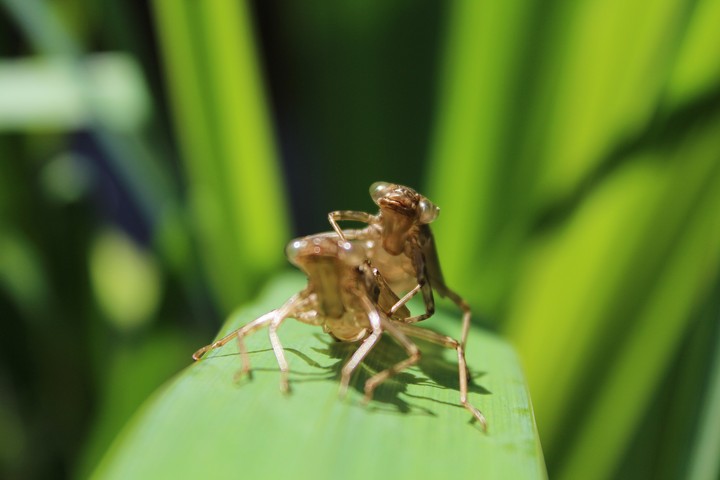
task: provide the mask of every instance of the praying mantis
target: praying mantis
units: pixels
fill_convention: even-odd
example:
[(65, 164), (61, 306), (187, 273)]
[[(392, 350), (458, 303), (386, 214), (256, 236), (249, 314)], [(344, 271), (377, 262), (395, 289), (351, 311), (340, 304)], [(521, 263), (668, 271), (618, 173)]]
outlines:
[(192, 356), (197, 361), (208, 352), (221, 347), (234, 339), (238, 340), (243, 363), (241, 373), (250, 372), (249, 358), (243, 343), (243, 338), (255, 331), (267, 326), (272, 347), (280, 369), (280, 390), (289, 392), (289, 367), (278, 333), (279, 328), (287, 318), (294, 318), (302, 322), (320, 327), (340, 342), (360, 342), (359, 346), (341, 370), (340, 395), (345, 395), (354, 372), (377, 343), (383, 333), (394, 339), (407, 353), (407, 357), (370, 377), (364, 384), (364, 398), (366, 402), (371, 399), (376, 388), (390, 377), (416, 364), (421, 359), (421, 352), (411, 338), (418, 338), (457, 351), (460, 392), (460, 402), (486, 430), (487, 424), (484, 415), (468, 401), (468, 376), (463, 344), (455, 339), (412, 324), (409, 311), (399, 300), (378, 270), (367, 261), (368, 251), (362, 243), (353, 243), (342, 240), (337, 235), (325, 233), (296, 239), (287, 244), (286, 254), (290, 262), (306, 273), (308, 281), (306, 288), (286, 301), (282, 306), (250, 322), (215, 342), (199, 349)]
[[(439, 216), (439, 208), (410, 187), (386, 182), (374, 182), (370, 188), (370, 195), (380, 211), (375, 215), (360, 211), (336, 211), (329, 213), (328, 218), (334, 230), (342, 240), (349, 240), (366, 243), (369, 261), (379, 270), (394, 292), (405, 292), (404, 296), (389, 312), (402, 306), (417, 293), (421, 292), (426, 310), (423, 314), (405, 319), (406, 323), (414, 323), (429, 318), (435, 311), (433, 288), (443, 297), (449, 297), (463, 312), (462, 322), (461, 345), (465, 348), (470, 325), (471, 311), (466, 301), (447, 286), (443, 277), (432, 232), (429, 225)], [(344, 231), (338, 226), (338, 221), (354, 221), (369, 224), (365, 229)]]

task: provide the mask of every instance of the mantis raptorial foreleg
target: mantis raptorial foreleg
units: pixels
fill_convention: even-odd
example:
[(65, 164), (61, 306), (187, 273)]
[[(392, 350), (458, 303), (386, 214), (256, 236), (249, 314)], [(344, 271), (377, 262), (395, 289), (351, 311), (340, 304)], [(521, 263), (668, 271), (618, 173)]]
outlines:
[(374, 216), (365, 212), (344, 210), (342, 211), (333, 211), (328, 214), (328, 219), (333, 229), (344, 243), (347, 239), (343, 231), (339, 226), (337, 222), (340, 221), (355, 221), (368, 224), (376, 223), (378, 219)]
[(377, 342), (382, 334), (381, 321), (380, 314), (377, 309), (365, 296), (361, 297), (366, 310), (372, 328), (372, 332), (362, 343), (342, 369), (340, 395), (345, 396), (352, 375), (356, 368), (364, 359)]

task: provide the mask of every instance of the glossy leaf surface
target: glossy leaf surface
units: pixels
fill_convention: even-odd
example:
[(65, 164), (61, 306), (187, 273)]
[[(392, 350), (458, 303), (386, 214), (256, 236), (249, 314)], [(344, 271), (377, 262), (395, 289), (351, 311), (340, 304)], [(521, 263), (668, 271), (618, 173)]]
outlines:
[[(437, 478), (450, 474), (488, 478), (545, 478), (545, 468), (525, 384), (516, 356), (507, 343), (488, 333), (473, 328), (469, 339), (468, 360), (473, 378), (469, 397), (487, 416), (490, 428), (486, 435), (459, 404), (457, 365), (453, 352), (420, 342), (424, 356), (419, 366), (401, 374), (378, 389), (374, 400), (366, 406), (362, 402), (362, 384), (374, 372), (404, 357), (401, 348), (385, 338), (358, 371), (347, 399), (338, 399), (338, 372), (356, 345), (336, 343), (318, 329), (289, 319), (279, 331), (291, 366), (291, 395), (283, 396), (278, 390), (279, 375), (276, 361), (265, 332), (259, 332), (246, 339), (253, 367), (252, 378), (233, 379), (241, 364), (235, 345), (229, 344), (188, 367), (151, 397), (111, 448), (94, 478), (204, 478), (211, 474), (213, 478)], [(297, 274), (281, 277), (256, 304), (231, 316), (223, 334), (280, 305), (286, 298), (303, 287), (304, 280)], [(450, 311), (438, 313), (424, 324), (450, 334), (459, 331), (459, 316)]]

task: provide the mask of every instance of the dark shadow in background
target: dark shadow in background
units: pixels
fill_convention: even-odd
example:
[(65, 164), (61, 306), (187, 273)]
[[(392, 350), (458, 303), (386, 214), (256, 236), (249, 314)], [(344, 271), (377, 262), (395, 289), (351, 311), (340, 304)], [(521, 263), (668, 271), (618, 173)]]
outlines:
[(408, 0), (389, 2), (378, 0), (356, 4), (352, 2), (311, 2), (255, 1), (253, 5), (262, 63), (277, 137), (279, 142), (296, 234), (304, 235), (329, 229), (326, 217), (328, 211), (339, 209), (367, 210), (373, 206), (367, 192), (371, 183), (380, 180), (399, 182), (421, 190), (433, 123), (447, 4), (439, 1), (419, 2)]
[(671, 114), (663, 116), (659, 114), (655, 120), (643, 131), (625, 140), (589, 173), (576, 187), (571, 194), (546, 208), (532, 229), (538, 232), (552, 229), (566, 222), (573, 213), (582, 205), (583, 201), (623, 167), (634, 161), (647, 161), (646, 157), (636, 156), (643, 152), (662, 151), (671, 151), (676, 148), (695, 132), (707, 125), (717, 121), (720, 114), (720, 89), (716, 89), (692, 103), (673, 110)]

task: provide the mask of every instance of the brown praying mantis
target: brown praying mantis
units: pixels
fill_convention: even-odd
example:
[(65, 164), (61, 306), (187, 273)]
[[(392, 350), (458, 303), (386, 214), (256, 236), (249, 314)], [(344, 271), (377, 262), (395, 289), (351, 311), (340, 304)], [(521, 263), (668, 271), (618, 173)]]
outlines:
[[(447, 286), (443, 277), (432, 232), (429, 225), (439, 214), (439, 208), (426, 198), (409, 187), (385, 182), (376, 182), (370, 186), (370, 195), (380, 211), (375, 215), (359, 211), (333, 211), (328, 216), (330, 223), (341, 239), (366, 243), (368, 259), (379, 271), (395, 293), (406, 295), (387, 312), (392, 313), (421, 291), (426, 313), (405, 319), (405, 323), (413, 323), (429, 318), (434, 312), (435, 307), (433, 289), (442, 297), (449, 297), (463, 312), (462, 323), (461, 346), (465, 348), (470, 325), (471, 312), (468, 304), (456, 293)], [(341, 230), (338, 221), (355, 221), (368, 224), (367, 228), (356, 230)]]
[(466, 362), (462, 343), (450, 337), (408, 323), (410, 313), (404, 305), (398, 305), (399, 299), (389, 287), (380, 273), (367, 262), (367, 252), (364, 245), (340, 240), (333, 232), (294, 239), (286, 248), (287, 259), (306, 274), (308, 282), (306, 288), (286, 301), (282, 306), (250, 322), (215, 342), (200, 349), (192, 355), (197, 361), (207, 352), (223, 346), (234, 339), (238, 341), (243, 366), (240, 373), (249, 373), (250, 363), (242, 338), (259, 329), (268, 326), (270, 341), (281, 372), (280, 388), (284, 393), (289, 391), (289, 367), (277, 331), (286, 318), (294, 318), (302, 322), (321, 327), (338, 341), (361, 343), (341, 370), (340, 391), (341, 397), (346, 394), (353, 373), (377, 343), (383, 333), (389, 334), (404, 350), (409, 357), (368, 378), (364, 386), (365, 401), (371, 400), (375, 389), (387, 379), (417, 363), (422, 355), (410, 336), (456, 350), (460, 390), (460, 403), (487, 429), (484, 415), (468, 401), (468, 383)]

